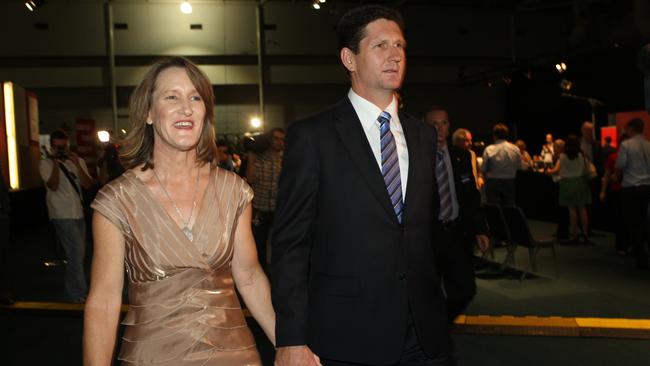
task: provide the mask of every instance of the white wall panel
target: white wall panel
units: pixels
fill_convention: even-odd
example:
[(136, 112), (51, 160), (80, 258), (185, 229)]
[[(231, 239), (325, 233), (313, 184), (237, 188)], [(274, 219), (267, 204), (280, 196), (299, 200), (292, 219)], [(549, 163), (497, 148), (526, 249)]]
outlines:
[[(224, 10), (222, 4), (206, 4), (202, 3), (193, 5), (193, 14), (182, 14), (179, 9), (179, 3), (160, 4), (153, 3), (149, 5), (151, 54), (162, 55), (215, 55), (224, 54), (225, 44), (223, 35), (224, 29)], [(190, 30), (190, 24), (202, 24), (203, 30)]]
[[(102, 3), (54, 3), (45, 6), (35, 13), (31, 13), (26, 10), (22, 1), (0, 3), (0, 56), (4, 56), (85, 55), (100, 55), (105, 53), (103, 9)], [(46, 23), (50, 26), (48, 30), (35, 30), (33, 24), (37, 22)]]
[(316, 11), (310, 8), (307, 2), (294, 3), (266, 3), (265, 8), (266, 24), (276, 24), (277, 30), (267, 31), (267, 54), (337, 54), (336, 34), (334, 28), (338, 20), (339, 15), (324, 11)]
[(256, 8), (254, 4), (248, 3), (241, 4), (233, 3), (226, 3), (223, 5), (225, 14), (224, 17), (224, 26), (222, 34), (213, 35), (213, 37), (221, 37), (225, 44), (224, 53), (228, 55), (242, 55), (257, 54), (257, 27)]
[(116, 55), (148, 55), (152, 54), (150, 38), (151, 38), (151, 23), (149, 15), (150, 6), (147, 4), (125, 3), (118, 3), (113, 5), (113, 19), (114, 23), (126, 23), (129, 28), (124, 30), (120, 29), (114, 29), (114, 46)]

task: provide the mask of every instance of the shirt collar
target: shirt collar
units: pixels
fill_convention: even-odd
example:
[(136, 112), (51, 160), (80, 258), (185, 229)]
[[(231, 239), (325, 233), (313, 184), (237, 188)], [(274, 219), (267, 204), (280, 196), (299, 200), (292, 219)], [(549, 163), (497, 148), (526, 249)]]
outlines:
[[(371, 102), (360, 96), (350, 88), (348, 95), (348, 97), (355, 110), (360, 121), (365, 130), (374, 125), (379, 126), (379, 122), (377, 120), (382, 111), (381, 109)], [(386, 107), (385, 111), (391, 114), (391, 121), (398, 121), (397, 101), (394, 95), (391, 103)]]

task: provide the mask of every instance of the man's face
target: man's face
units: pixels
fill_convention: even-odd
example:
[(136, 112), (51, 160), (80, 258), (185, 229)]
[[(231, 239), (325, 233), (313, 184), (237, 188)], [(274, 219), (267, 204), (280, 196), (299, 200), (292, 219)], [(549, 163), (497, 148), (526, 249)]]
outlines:
[(272, 135), (271, 136), (271, 147), (274, 151), (279, 152), (284, 150), (285, 133), (278, 131), (273, 131)]
[(436, 110), (434, 111), (430, 111), (426, 113), (424, 121), (426, 123), (434, 126), (438, 133), (438, 143), (444, 143), (447, 139), (449, 135), (449, 129), (448, 112), (441, 110)]
[(472, 139), (472, 135), (469, 133), (467, 133), (463, 136), (459, 137), (456, 146), (467, 150), (471, 150), (473, 142)]
[(553, 144), (553, 136), (551, 134), (547, 134), (546, 137), (546, 143), (549, 144)]
[(405, 53), (406, 42), (400, 28), (397, 23), (384, 19), (378, 19), (368, 24), (365, 28), (365, 37), (360, 41), (358, 54), (354, 54), (351, 50), (346, 48), (342, 51), (341, 58), (344, 65), (350, 72), (353, 87), (357, 93), (366, 98), (377, 95), (384, 96), (391, 94), (401, 86), (404, 77), (406, 60)]
[(52, 153), (53, 155), (61, 157), (68, 154), (69, 152), (69, 140), (65, 139), (60, 139), (56, 138), (58, 139), (54, 139), (51, 141), (51, 145)]

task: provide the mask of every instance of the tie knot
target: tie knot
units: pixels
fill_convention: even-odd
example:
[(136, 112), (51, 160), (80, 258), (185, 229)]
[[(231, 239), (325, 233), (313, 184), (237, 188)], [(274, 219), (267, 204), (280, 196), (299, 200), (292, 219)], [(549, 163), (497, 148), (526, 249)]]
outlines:
[(380, 121), (380, 125), (384, 125), (385, 123), (389, 123), (392, 117), (389, 112), (384, 111), (383, 110), (378, 118), (379, 123)]

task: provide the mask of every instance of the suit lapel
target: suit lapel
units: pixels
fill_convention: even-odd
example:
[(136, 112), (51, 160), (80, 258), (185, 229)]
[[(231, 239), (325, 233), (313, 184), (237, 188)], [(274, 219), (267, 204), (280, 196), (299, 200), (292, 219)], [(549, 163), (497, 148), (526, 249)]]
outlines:
[(422, 168), (420, 165), (423, 157), (417, 155), (420, 151), (416, 128), (414, 124), (420, 122), (414, 121), (403, 113), (399, 113), (400, 122), (403, 130), (409, 155), (409, 163), (406, 200), (405, 198), (404, 207), (403, 222), (405, 222), (409, 216), (409, 207), (411, 202), (419, 196), (417, 192), (421, 185), (418, 182)]
[(344, 146), (350, 155), (350, 159), (356, 166), (360, 174), (368, 186), (370, 191), (387, 213), (397, 221), (397, 218), (393, 210), (384, 181), (372, 151), (357, 115), (349, 100), (346, 98), (338, 104), (335, 114), (335, 127)]

